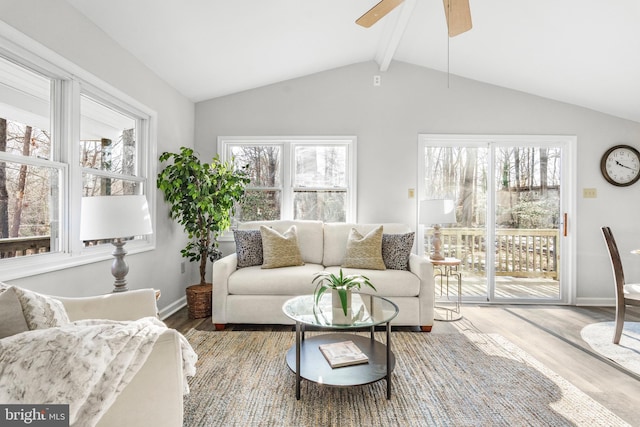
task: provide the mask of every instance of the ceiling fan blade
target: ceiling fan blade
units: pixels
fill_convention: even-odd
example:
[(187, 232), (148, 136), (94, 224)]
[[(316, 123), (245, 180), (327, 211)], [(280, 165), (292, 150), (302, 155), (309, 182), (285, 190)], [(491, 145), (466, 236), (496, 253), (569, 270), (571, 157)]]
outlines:
[(472, 29), (471, 12), (470, 14), (469, 0), (443, 0), (448, 28), (449, 37), (453, 37)]
[(355, 21), (357, 24), (367, 28), (371, 27), (375, 23), (390, 12), (405, 0), (381, 0), (381, 1)]

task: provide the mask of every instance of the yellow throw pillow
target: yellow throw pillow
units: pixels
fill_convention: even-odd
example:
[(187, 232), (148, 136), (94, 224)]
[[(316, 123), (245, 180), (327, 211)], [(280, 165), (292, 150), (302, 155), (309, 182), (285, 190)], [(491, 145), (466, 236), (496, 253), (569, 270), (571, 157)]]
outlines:
[(293, 224), (289, 229), (282, 234), (271, 228), (264, 226), (260, 226), (260, 232), (262, 240), (263, 250), (263, 263), (261, 268), (266, 269), (293, 266), (305, 265), (298, 245), (296, 228)]
[(342, 267), (349, 268), (355, 268), (379, 270), (386, 270), (382, 255), (382, 246), (383, 226), (380, 226), (364, 236), (353, 227), (349, 234), (347, 244), (345, 258)]

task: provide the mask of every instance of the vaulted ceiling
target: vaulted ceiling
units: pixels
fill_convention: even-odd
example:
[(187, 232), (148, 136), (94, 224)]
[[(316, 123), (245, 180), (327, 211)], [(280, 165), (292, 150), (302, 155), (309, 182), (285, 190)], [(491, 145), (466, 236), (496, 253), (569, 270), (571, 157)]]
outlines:
[(377, 61), (382, 75), (397, 60), (569, 103), (640, 122), (640, 2), (636, 0), (470, 0), (473, 29), (454, 38), (448, 39), (442, 0), (405, 0), (402, 5), (367, 30), (353, 22), (379, 0), (66, 0), (181, 93), (196, 102), (363, 61)]

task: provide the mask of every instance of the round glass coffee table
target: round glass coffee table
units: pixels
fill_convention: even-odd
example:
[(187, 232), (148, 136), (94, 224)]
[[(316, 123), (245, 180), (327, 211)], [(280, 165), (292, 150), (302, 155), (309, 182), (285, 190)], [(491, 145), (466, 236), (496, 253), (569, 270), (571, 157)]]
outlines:
[[(296, 375), (296, 398), (300, 400), (300, 387), (301, 379), (332, 386), (352, 386), (370, 384), (386, 377), (387, 387), (387, 399), (391, 398), (391, 373), (395, 366), (395, 357), (391, 349), (391, 328), (390, 323), (398, 314), (398, 307), (387, 299), (373, 295), (352, 293), (352, 309), (347, 318), (341, 308), (333, 309), (330, 293), (325, 293), (317, 306), (312, 295), (299, 296), (286, 301), (282, 308), (285, 315), (296, 322), (296, 342), (287, 353), (286, 360), (289, 367)], [(342, 342), (351, 341), (368, 357), (368, 363), (332, 368), (320, 350), (319, 345)], [(319, 335), (305, 339), (305, 329), (307, 325), (339, 332)], [(375, 325), (386, 324), (386, 344), (374, 339)], [(370, 329), (370, 337), (343, 333), (348, 330), (353, 332), (359, 329)]]

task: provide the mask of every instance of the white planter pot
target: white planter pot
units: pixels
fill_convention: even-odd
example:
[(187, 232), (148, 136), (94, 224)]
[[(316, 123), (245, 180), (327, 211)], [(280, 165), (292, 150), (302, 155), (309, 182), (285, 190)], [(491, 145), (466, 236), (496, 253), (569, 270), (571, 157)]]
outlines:
[(332, 314), (334, 323), (349, 324), (352, 322), (352, 291), (350, 290), (347, 291), (347, 311), (346, 316), (344, 312), (339, 294), (337, 290), (332, 289)]

